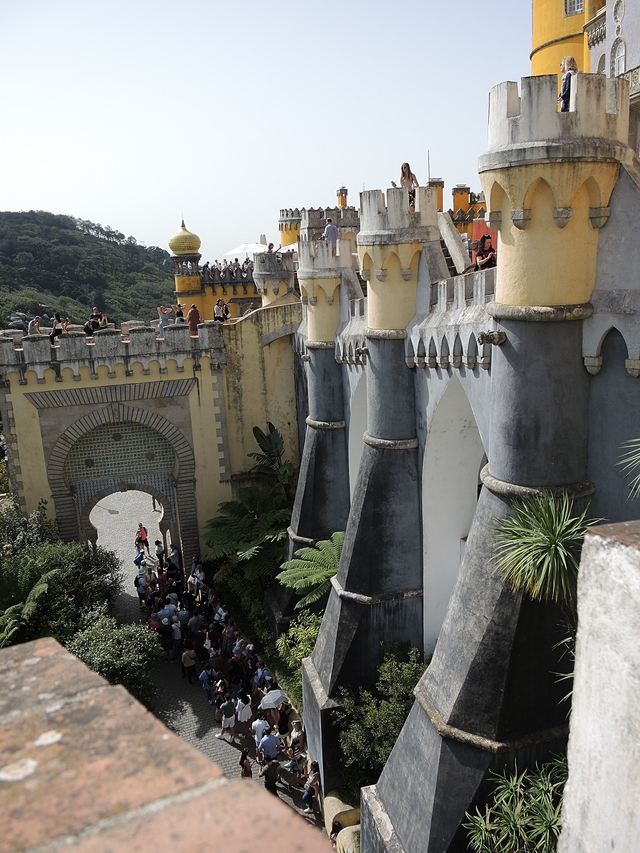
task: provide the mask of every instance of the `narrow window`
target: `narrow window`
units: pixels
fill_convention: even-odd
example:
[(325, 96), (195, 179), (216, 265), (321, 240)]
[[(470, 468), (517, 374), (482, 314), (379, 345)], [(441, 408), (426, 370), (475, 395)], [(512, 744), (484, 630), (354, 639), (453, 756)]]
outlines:
[(617, 39), (614, 43), (611, 56), (611, 70), (612, 76), (618, 76), (624, 73), (626, 69), (626, 45), (623, 39)]
[(565, 0), (565, 15), (569, 16), (574, 14), (582, 13), (584, 9), (584, 0)]

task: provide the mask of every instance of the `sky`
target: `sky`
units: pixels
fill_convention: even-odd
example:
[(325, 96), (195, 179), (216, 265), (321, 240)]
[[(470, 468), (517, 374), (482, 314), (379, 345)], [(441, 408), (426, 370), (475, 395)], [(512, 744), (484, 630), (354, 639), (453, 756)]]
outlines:
[(445, 207), (450, 204), (452, 185), (463, 182), (478, 192), (477, 158), (485, 151), (488, 93), (491, 86), (530, 74), (531, 0), (444, 3), (433, 0), (327, 0), (323, 3), (245, 0), (102, 0), (0, 0), (3, 40), (0, 56), (0, 210), (43, 210), (88, 219), (164, 249), (184, 217), (187, 227), (201, 237), (203, 261), (218, 258), (240, 243), (257, 241), (262, 233), (278, 245), (278, 219), (280, 208), (335, 206), (338, 187), (349, 187), (349, 203), (357, 205), (361, 189), (385, 188), (398, 178), (402, 161), (408, 161), (421, 184), (426, 183), (428, 151), (432, 176), (445, 179)]

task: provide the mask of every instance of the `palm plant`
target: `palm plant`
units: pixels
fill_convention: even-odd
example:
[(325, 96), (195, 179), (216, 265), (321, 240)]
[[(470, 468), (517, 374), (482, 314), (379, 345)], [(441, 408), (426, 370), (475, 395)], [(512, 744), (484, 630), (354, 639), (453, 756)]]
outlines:
[(261, 452), (252, 452), (247, 455), (258, 463), (251, 469), (251, 473), (271, 477), (275, 477), (284, 490), (287, 497), (292, 499), (295, 485), (295, 471), (292, 463), (288, 460), (283, 460), (284, 448), (284, 438), (272, 423), (268, 422), (268, 433), (266, 433), (257, 426), (253, 427), (253, 433)]
[(629, 487), (630, 491), (629, 496), (632, 500), (640, 498), (640, 438), (636, 438), (623, 443), (622, 447), (627, 449), (617, 464), (622, 467), (623, 472), (625, 476), (634, 475)]
[(344, 532), (334, 532), (329, 540), (319, 540), (314, 547), (309, 547), (298, 550), (295, 554), (294, 559), (284, 563), (277, 578), (282, 584), (306, 595), (296, 605), (296, 609), (304, 608), (318, 600), (330, 590), (331, 578), (337, 573), (345, 535)]
[(515, 591), (523, 590), (534, 600), (554, 601), (574, 613), (575, 607), (578, 568), (583, 541), (587, 528), (596, 521), (587, 521), (588, 506), (578, 514), (574, 514), (573, 502), (565, 495), (558, 497), (545, 493), (514, 502), (510, 515), (496, 522), (498, 547), (495, 559), (495, 569), (505, 584)]

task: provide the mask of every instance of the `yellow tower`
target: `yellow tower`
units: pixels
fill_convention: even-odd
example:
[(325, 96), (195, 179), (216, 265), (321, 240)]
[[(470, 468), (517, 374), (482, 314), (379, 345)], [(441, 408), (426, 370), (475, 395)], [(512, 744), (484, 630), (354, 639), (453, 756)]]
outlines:
[(606, 0), (532, 0), (532, 47), (531, 58), (533, 75), (558, 74), (561, 60), (565, 55), (572, 55), (576, 60), (579, 70), (589, 70), (590, 64), (588, 43), (584, 27), (605, 4)]
[(629, 117), (627, 80), (608, 80), (602, 75), (577, 73), (571, 112), (557, 112), (556, 75), (523, 78), (521, 99), (515, 82), (499, 84), (490, 93), (488, 152), (480, 158), (479, 171), (489, 209), (489, 225), (499, 233), (496, 303), (523, 308), (534, 306), (581, 306), (589, 302), (595, 281), (598, 229), (608, 220), (609, 200), (621, 164), (633, 156), (627, 145)]
[(199, 265), (201, 240), (197, 235), (187, 230), (183, 219), (181, 229), (169, 239), (168, 244), (173, 254), (172, 259), (175, 265), (175, 292), (176, 302), (181, 303), (196, 304), (203, 319), (212, 319), (211, 310), (205, 310)]
[(406, 337), (406, 326), (415, 314), (419, 260), (424, 244), (432, 241), (438, 243), (440, 236), (437, 226), (437, 188), (417, 187), (415, 211), (410, 211), (407, 188), (388, 189), (386, 202), (380, 190), (361, 192), (361, 230), (357, 239), (363, 279), (368, 282), (368, 330), (393, 330)]

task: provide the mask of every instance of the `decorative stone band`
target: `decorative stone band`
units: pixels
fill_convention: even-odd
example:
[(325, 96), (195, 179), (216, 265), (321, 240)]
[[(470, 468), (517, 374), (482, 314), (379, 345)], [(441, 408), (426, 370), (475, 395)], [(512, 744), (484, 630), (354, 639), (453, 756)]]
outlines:
[[(339, 266), (329, 268), (299, 268), (297, 273), (299, 282), (300, 281), (323, 279), (334, 279), (339, 280), (341, 277), (343, 267)], [(351, 263), (351, 259), (349, 257), (349, 263)]]
[(591, 303), (551, 306), (523, 306), (503, 304), (495, 302), (488, 302), (485, 307), (488, 314), (496, 319), (511, 320), (518, 320), (528, 322), (554, 322), (580, 320), (587, 319), (592, 316), (594, 309)]
[(414, 694), (417, 701), (426, 714), (439, 735), (494, 754), (508, 752), (567, 737), (569, 729), (568, 724), (537, 732), (531, 733), (523, 737), (509, 741), (496, 741), (482, 736), (476, 735), (455, 727), (447, 725), (438, 711), (421, 689), (415, 687)]
[(596, 490), (596, 485), (589, 481), (554, 487), (547, 486), (533, 487), (524, 486), (499, 480), (490, 475), (488, 463), (482, 470), (480, 475), (483, 484), (494, 494), (511, 498), (523, 498), (548, 494), (556, 496), (567, 495), (571, 500), (592, 495)]
[(315, 546), (316, 540), (302, 537), (295, 533), (290, 526), (287, 529), (287, 535), (294, 543), (303, 547), (311, 547)]
[(306, 349), (335, 349), (335, 341), (326, 342), (320, 341), (306, 341)]
[(389, 601), (394, 601), (412, 598), (420, 598), (424, 595), (422, 588), (391, 593), (369, 596), (345, 590), (338, 581), (336, 576), (332, 576), (331, 581), (332, 585), (338, 596), (342, 599), (366, 606), (368, 606), (385, 603)]
[(344, 420), (327, 422), (325, 421), (319, 421), (307, 416), (306, 421), (307, 425), (315, 429), (329, 430), (338, 429), (342, 429), (346, 427), (346, 423)]
[(376, 438), (369, 435), (366, 431), (363, 436), (364, 443), (376, 449), (389, 450), (404, 450), (413, 449), (418, 447), (418, 442), (417, 438), (408, 439), (392, 440)]
[(372, 339), (403, 340), (408, 337), (406, 330), (402, 329), (388, 329), (380, 330), (369, 328), (367, 327), (364, 332), (365, 336)]
[(360, 231), (357, 236), (356, 241), (358, 246), (391, 245), (397, 245), (409, 243), (424, 243), (440, 240), (440, 230), (435, 226), (423, 226), (412, 228), (401, 228), (387, 231), (383, 230), (379, 231)]

